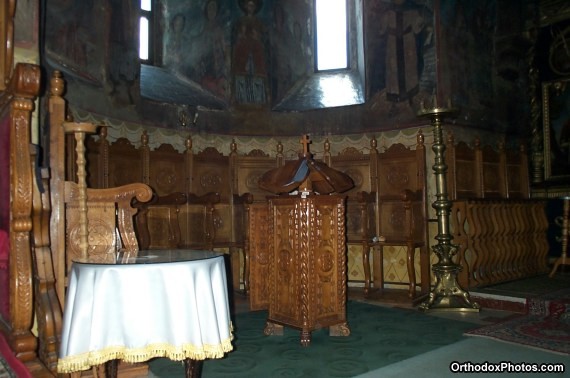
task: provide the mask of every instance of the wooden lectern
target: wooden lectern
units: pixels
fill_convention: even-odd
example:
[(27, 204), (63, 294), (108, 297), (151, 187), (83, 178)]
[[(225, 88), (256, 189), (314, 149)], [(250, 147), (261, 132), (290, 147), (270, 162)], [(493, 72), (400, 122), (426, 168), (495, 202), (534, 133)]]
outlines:
[[(257, 310), (265, 303), (268, 308), (268, 317), (264, 333), (268, 335), (283, 334), (283, 325), (301, 330), (301, 344), (306, 347), (311, 343), (311, 331), (328, 326), (330, 336), (348, 336), (350, 331), (346, 318), (347, 265), (346, 260), (345, 196), (330, 193), (346, 191), (354, 185), (348, 176), (314, 160), (308, 150), (309, 139), (305, 136), (300, 140), (304, 147), (299, 160), (287, 162), (284, 166), (271, 170), (261, 177), (259, 187), (279, 195), (268, 198), (267, 214), (268, 226), (263, 236), (254, 229), (250, 230), (258, 237), (251, 238), (251, 242), (264, 244), (267, 253), (253, 245), (251, 258), (250, 294), (257, 302)], [(264, 271), (268, 273), (266, 278), (259, 277)], [(258, 284), (263, 282), (267, 285), (268, 289)]]

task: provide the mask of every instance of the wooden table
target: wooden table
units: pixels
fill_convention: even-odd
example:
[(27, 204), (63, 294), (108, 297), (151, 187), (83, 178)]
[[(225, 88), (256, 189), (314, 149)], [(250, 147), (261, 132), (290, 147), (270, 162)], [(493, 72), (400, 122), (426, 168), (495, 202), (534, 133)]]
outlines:
[(104, 363), (108, 375), (116, 375), (118, 359), (129, 363), (142, 362), (157, 357), (164, 357), (177, 361), (185, 360), (186, 376), (198, 376), (201, 361), (207, 358), (220, 358), (233, 349), (231, 341), (233, 337), (230, 315), (225, 264), (223, 254), (209, 251), (183, 250), (152, 250), (139, 252), (138, 256), (125, 263), (115, 264), (105, 264), (76, 261), (72, 265), (65, 306), (58, 369), (58, 373), (70, 373), (85, 370)]

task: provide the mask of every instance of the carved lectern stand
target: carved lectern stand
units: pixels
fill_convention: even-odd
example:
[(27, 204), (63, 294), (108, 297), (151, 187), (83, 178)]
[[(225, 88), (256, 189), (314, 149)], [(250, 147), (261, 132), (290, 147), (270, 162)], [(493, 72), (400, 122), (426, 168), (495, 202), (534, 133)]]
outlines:
[(322, 163), (313, 161), (308, 151), (308, 140), (306, 136), (301, 140), (305, 148), (299, 160), (288, 162), (284, 166), (267, 172), (260, 180), (259, 187), (282, 195), (269, 198), (269, 228), (268, 232), (269, 266), (269, 312), (264, 334), (269, 335), (283, 334), (283, 325), (301, 330), (300, 342), (304, 346), (311, 344), (311, 331), (328, 326), (330, 336), (347, 336), (351, 333), (346, 320), (346, 297), (347, 277), (345, 223), (345, 196), (328, 193), (349, 190), (353, 185), (352, 180), (341, 172), (335, 171)]

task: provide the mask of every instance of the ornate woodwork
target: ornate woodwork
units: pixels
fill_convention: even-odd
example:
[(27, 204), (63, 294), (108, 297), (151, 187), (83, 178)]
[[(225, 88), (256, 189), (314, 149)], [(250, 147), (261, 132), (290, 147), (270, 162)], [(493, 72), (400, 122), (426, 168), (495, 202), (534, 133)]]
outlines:
[[(162, 145), (152, 150), (148, 146), (158, 144), (142, 132), (139, 147), (120, 139), (109, 147), (106, 138), (106, 128), (101, 128), (96, 142), (88, 142), (88, 156), (92, 156), (89, 167), (111, 161), (118, 166), (124, 157), (127, 166), (134, 166), (132, 180), (154, 182), (159, 168), (176, 162), (178, 169), (170, 171), (168, 182), (177, 183), (172, 187), (190, 198), (200, 199), (193, 190), (205, 192), (201, 183), (214, 182), (219, 184), (207, 187), (220, 193), (220, 202), (158, 206), (149, 203), (147, 216), (142, 210), (137, 216), (137, 224), (148, 216), (148, 224), (137, 235), (142, 238), (146, 229), (153, 233), (149, 245), (172, 245), (179, 228), (182, 242), (204, 248), (229, 249), (232, 261), (233, 285), (235, 289), (250, 290), (249, 280), (260, 267), (247, 250), (255, 247), (259, 223), (250, 223), (248, 217), (260, 210), (250, 208), (248, 200), (254, 205), (266, 203), (266, 192), (256, 183), (265, 172), (284, 165), (283, 146), (278, 143), (273, 154), (267, 149), (255, 149), (246, 153), (239, 151), (239, 145), (234, 142), (229, 145), (229, 156), (225, 156), (215, 148), (206, 148), (201, 152), (193, 152), (192, 139), (188, 138), (184, 151)], [(363, 258), (367, 257), (368, 249), (373, 246), (372, 237), (383, 235), (378, 229), (382, 212), (378, 211), (377, 195), (402, 195), (387, 187), (387, 179), (379, 177), (379, 170), (386, 171), (380, 176), (388, 176), (396, 183), (408, 170), (390, 165), (390, 159), (381, 159), (386, 152), (396, 150), (392, 145), (378, 149), (376, 138), (370, 138), (367, 148), (341, 148), (337, 154), (331, 154), (331, 142), (324, 140), (322, 161), (331, 167), (351, 177), (356, 187), (345, 192), (347, 199), (346, 205), (347, 245), (354, 246), (351, 257), (364, 250)], [(483, 198), (484, 194), (523, 199), (529, 196), (527, 157), (524, 147), (487, 148), (476, 139), (470, 144), (462, 142), (455, 144), (453, 135), (449, 132), (445, 150), (448, 167), (448, 190), (450, 199)], [(370, 286), (380, 288), (384, 283), (393, 284), (389, 279), (380, 281), (380, 251), (376, 248), (374, 259), (370, 258)], [(413, 247), (414, 257), (423, 256), (423, 262), (414, 266), (421, 293), (425, 291), (431, 277), (417, 267), (428, 265), (419, 247)], [(405, 277), (396, 284), (410, 284), (405, 275), (408, 264), (407, 242), (393, 249), (386, 249), (387, 253), (405, 253), (404, 262), (406, 269), (401, 269)], [(467, 247), (466, 234), (455, 227), (453, 232), (460, 249)], [(109, 168), (104, 165), (89, 172), (88, 178), (104, 177)], [(491, 180), (495, 174), (506, 175), (491, 189)], [(354, 280), (366, 279), (367, 261), (361, 267), (362, 274)], [(399, 211), (400, 217), (394, 212), (393, 221), (402, 220), (405, 212)], [(253, 293), (258, 298), (252, 302), (264, 303), (259, 293)], [(420, 222), (427, 230), (428, 222), (427, 217)], [(175, 193), (162, 193), (158, 198), (167, 197)], [(361, 264), (357, 257), (351, 264)], [(114, 177), (109, 177), (111, 183), (118, 182)], [(105, 156), (106, 148), (111, 155)], [(379, 189), (381, 179), (384, 187)], [(383, 219), (384, 224), (391, 220)], [(426, 177), (427, 171), (421, 177)]]
[(375, 225), (375, 200), (374, 196), (368, 196), (362, 193), (376, 193), (378, 182), (377, 171), (378, 158), (377, 141), (374, 137), (370, 139), (370, 147), (368, 151), (364, 151), (351, 147), (343, 149), (338, 155), (331, 156), (330, 149), (330, 144), (327, 139), (324, 146), (324, 159), (325, 163), (351, 177), (354, 183), (354, 187), (342, 194), (347, 195), (346, 210), (346, 224), (347, 244), (354, 244), (362, 246), (363, 249), (367, 249), (372, 239), (376, 234)]
[(350, 332), (346, 319), (346, 290), (347, 286), (346, 269), (345, 214), (345, 197), (337, 195), (294, 195), (269, 198), (270, 227), (269, 232), (269, 312), (265, 331), (267, 335), (279, 333), (279, 326), (288, 326), (301, 330), (301, 343), (304, 347), (310, 344), (312, 331), (324, 327), (329, 327), (329, 334), (347, 336)]
[[(43, 217), (44, 209), (41, 204), (34, 203), (34, 186), (38, 185), (33, 167), (34, 159), (31, 148), (31, 115), (34, 108), (34, 101), (40, 90), (40, 67), (30, 64), (17, 64), (12, 73), (9, 64), (2, 63), (2, 68), (10, 70), (2, 72), (7, 76), (3, 77), (6, 86), (0, 97), (2, 135), (9, 137), (9, 142), (5, 145), (9, 150), (9, 166), (3, 167), (3, 172), (10, 172), (9, 179), (9, 196), (5, 196), (6, 203), (2, 203), (2, 230), (9, 234), (9, 241), (7, 274), (2, 274), (2, 277), (7, 277), (6, 282), (2, 282), (2, 286), (7, 285), (8, 289), (2, 292), (7, 294), (9, 298), (2, 298), (2, 302), (7, 301), (8, 313), (2, 312), (0, 327), (17, 358), (24, 362), (33, 371), (38, 363), (37, 356), (38, 341), (32, 332), (34, 308), (34, 301), (32, 245), (36, 240), (39, 247), (45, 247), (45, 240), (40, 239), (42, 235), (34, 235), (34, 228)], [(10, 10), (13, 17), (14, 1), (2, 5), (3, 12)], [(53, 281), (47, 275), (43, 293), (48, 292)], [(12, 18), (7, 18), (2, 21), (12, 23)], [(49, 354), (48, 348), (41, 351), (41, 353)], [(1, 188), (7, 192), (8, 188)]]
[(530, 199), (529, 173), (528, 158), (523, 144), (517, 149), (505, 147), (501, 141), (494, 149), (490, 146), (481, 146), (479, 140), (475, 139), (471, 147), (463, 142), (455, 144), (452, 134), (448, 132), (446, 146), (446, 162), (449, 166), (447, 187), (451, 201), (450, 220), (451, 235), (457, 247), (456, 261), (462, 268), (458, 275), (458, 283), (466, 289), (470, 289), (544, 273), (546, 269), (548, 249), (547, 233), (548, 221), (546, 217), (544, 201)]
[(272, 256), (269, 240), (270, 224), (270, 217), (269, 208), (267, 202), (253, 204), (249, 206), (248, 230), (245, 259), (244, 273), (246, 277), (246, 291), (249, 295), (250, 309), (254, 311), (269, 308), (270, 270), (270, 263)]
[(1, 3), (0, 6), (0, 41), (2, 41), (2, 45), (0, 48), (2, 52), (0, 55), (2, 58), (0, 62), (0, 91), (6, 90), (13, 75), (14, 55), (14, 20), (16, 5), (16, 0), (8, 0)]
[[(258, 182), (261, 176), (269, 170), (281, 166), (283, 161), (283, 155), (278, 146), (276, 157), (271, 157), (261, 150), (255, 149), (243, 155), (238, 154), (238, 146), (234, 140), (231, 144), (230, 161), (230, 166), (232, 189), (231, 219), (233, 223), (232, 230), (232, 242), (231, 251), (241, 250), (243, 254), (243, 263), (236, 261), (238, 269), (234, 269), (234, 277), (242, 276), (243, 291), (250, 296), (252, 309), (266, 308), (268, 301), (266, 283), (268, 270), (267, 247), (265, 242), (268, 228), (268, 215), (266, 207), (266, 199), (267, 193), (259, 187)], [(260, 288), (261, 292), (250, 293), (250, 276), (258, 277), (265, 282), (253, 285)], [(256, 260), (250, 259), (252, 247)], [(253, 275), (249, 272), (254, 271)]]
[[(401, 246), (406, 248), (406, 261), (408, 276), (408, 297), (417, 298), (416, 286), (420, 286), (420, 296), (426, 295), (429, 291), (430, 285), (430, 271), (429, 267), (426, 166), (426, 156), (423, 133), (420, 129), (417, 135), (417, 142), (414, 149), (406, 147), (402, 144), (394, 144), (385, 151), (377, 155), (377, 179), (375, 197), (376, 208), (375, 215), (376, 233), (373, 240), (369, 239), (367, 247), (363, 249), (363, 259), (365, 278), (365, 295), (369, 295), (374, 291), (378, 290), (382, 291), (385, 283), (384, 274), (384, 248), (390, 246)], [(416, 249), (419, 249), (420, 267), (420, 283), (417, 284), (415, 264)], [(370, 269), (370, 260), (369, 256), (371, 247), (374, 254), (372, 273)], [(367, 196), (363, 195), (361, 201), (364, 206)]]
[[(54, 274), (49, 235), (49, 226), (51, 210), (50, 205), (49, 176), (47, 168), (42, 168), (39, 175), (34, 176), (36, 181), (39, 177), (41, 182), (34, 182), (33, 189), (33, 254), (34, 296), (37, 324), (38, 340), (38, 357), (51, 372), (56, 371), (62, 318), (59, 300), (55, 288), (56, 278)], [(36, 165), (33, 169), (40, 169)]]
[(547, 238), (548, 222), (545, 210), (546, 203), (542, 200), (520, 199), (471, 199), (453, 201), (451, 212), (451, 228), (454, 242), (458, 245), (456, 260), (463, 268), (458, 277), (461, 286), (470, 289), (537, 275), (547, 271), (548, 253), (549, 247)]
[[(259, 178), (259, 187), (280, 195), (268, 197), (268, 206), (250, 207), (250, 218), (249, 251), (251, 263), (250, 274), (250, 295), (252, 309), (268, 308), (268, 316), (264, 333), (268, 335), (282, 334), (283, 325), (301, 330), (300, 342), (304, 347), (310, 344), (312, 331), (327, 326), (331, 336), (348, 336), (350, 332), (346, 319), (346, 292), (347, 286), (345, 204), (347, 197), (330, 193), (348, 191), (353, 185), (351, 177), (320, 162), (315, 162), (308, 148), (310, 141), (305, 134), (300, 141), (304, 148), (298, 160), (285, 162), (282, 166), (269, 170)], [(254, 229), (262, 222), (268, 225), (267, 229)]]

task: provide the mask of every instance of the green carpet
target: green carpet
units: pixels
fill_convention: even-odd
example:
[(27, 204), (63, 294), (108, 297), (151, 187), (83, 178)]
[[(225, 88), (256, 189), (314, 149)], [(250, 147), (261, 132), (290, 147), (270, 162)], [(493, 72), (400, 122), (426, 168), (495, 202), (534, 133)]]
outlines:
[[(313, 332), (311, 346), (304, 348), (299, 344), (299, 330), (285, 328), (284, 336), (264, 336), (263, 331), (267, 315), (266, 311), (237, 314), (235, 320), (235, 331), (234, 350), (223, 359), (204, 361), (202, 373), (202, 378), (215, 377), (249, 378), (263, 377), (352, 377), (435, 349), (462, 339), (464, 332), (477, 326), (471, 323), (448, 320), (428, 315), (415, 310), (397, 309), (371, 305), (350, 300), (347, 304), (347, 318), (352, 334), (347, 337), (330, 337), (327, 328)], [(184, 377), (183, 363), (170, 361), (166, 359), (157, 359), (150, 362), (150, 370), (155, 377)]]
[(501, 283), (481, 288), (476, 288), (471, 290), (471, 294), (482, 293), (507, 296), (512, 297), (527, 298), (554, 292), (560, 290), (570, 287), (570, 274), (566, 272), (558, 272), (551, 279), (545, 274), (518, 280)]

